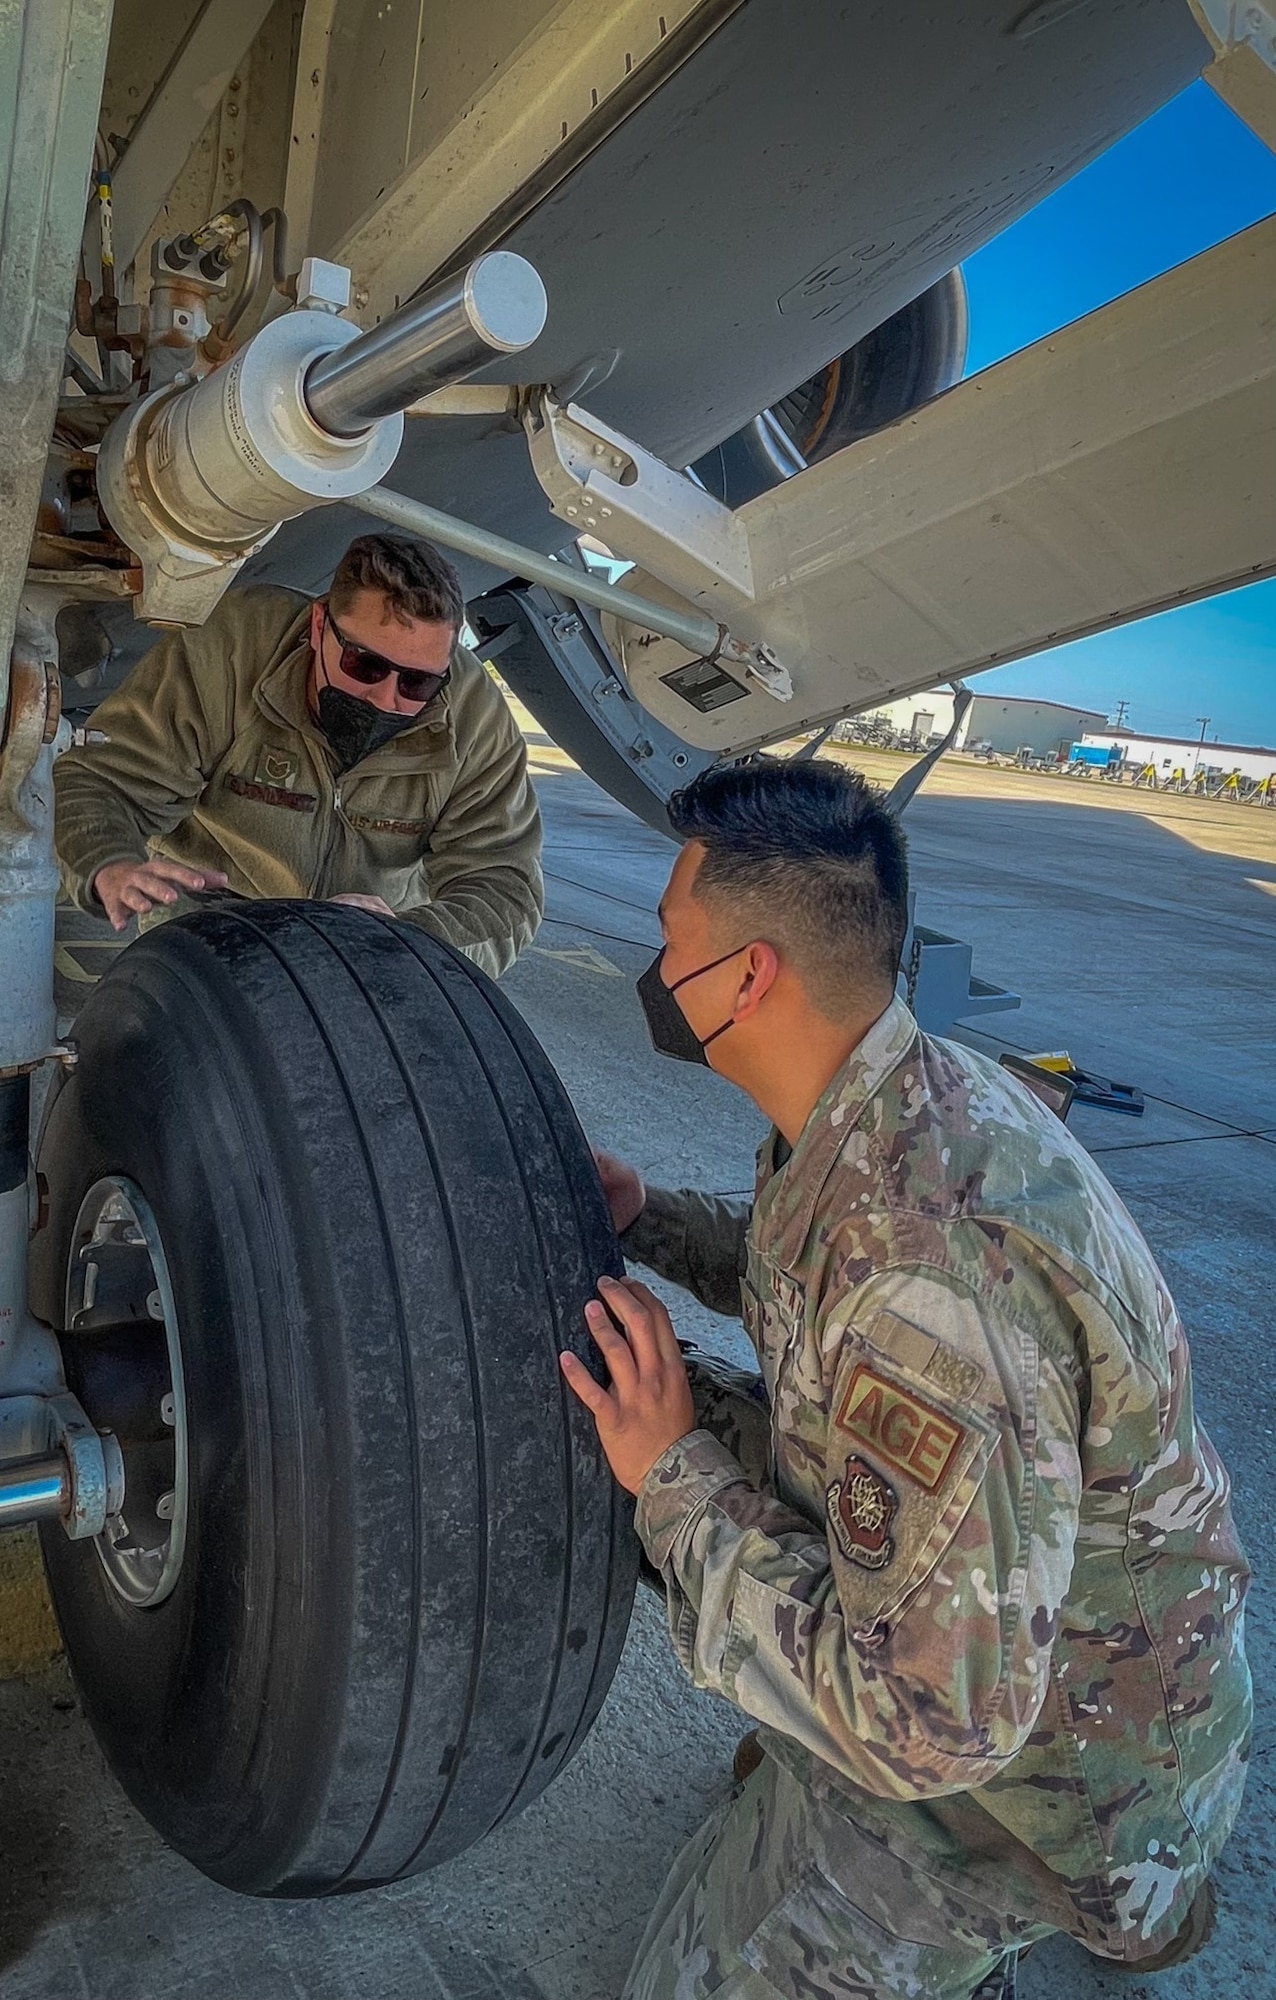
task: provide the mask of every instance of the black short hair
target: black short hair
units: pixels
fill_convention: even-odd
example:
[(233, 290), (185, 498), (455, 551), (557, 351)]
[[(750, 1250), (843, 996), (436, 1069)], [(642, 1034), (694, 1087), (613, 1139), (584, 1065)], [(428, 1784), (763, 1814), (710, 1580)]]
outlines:
[(336, 616), (349, 609), (355, 595), (361, 591), (376, 591), (385, 598), (389, 611), (403, 623), (410, 619), (447, 624), (459, 631), (465, 608), (459, 577), (453, 565), (434, 545), (425, 540), (375, 532), (359, 537), (349, 546), (336, 569), (327, 597)]
[(905, 836), (883, 793), (860, 774), (832, 759), (797, 761), (767, 757), (740, 764), (711, 766), (670, 800), (669, 817), (676, 835), (701, 843), (706, 851), (692, 892), (700, 899), (753, 926), (789, 958), (818, 1009), (839, 1021), (885, 989), (893, 989), (907, 928), (908, 868)]

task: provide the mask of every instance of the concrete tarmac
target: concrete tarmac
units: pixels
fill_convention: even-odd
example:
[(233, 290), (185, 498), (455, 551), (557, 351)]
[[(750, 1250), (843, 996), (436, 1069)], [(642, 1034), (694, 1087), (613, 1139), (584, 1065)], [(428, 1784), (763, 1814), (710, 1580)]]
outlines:
[[(1224, 825), (1109, 804), (1081, 787), (948, 766), (908, 812), (920, 921), (975, 943), (975, 971), (1023, 995), (1021, 1011), (985, 1020), (976, 1047), (1068, 1048), (1078, 1063), (1137, 1084), (1149, 1095), (1145, 1118), (1074, 1112), (1074, 1125), (1130, 1206), (1166, 1270), (1192, 1335), (1199, 1405), (1234, 1478), (1241, 1526), (1258, 1571), (1248, 1630), (1260, 1708), (1255, 1753), (1241, 1827), (1219, 1869), (1220, 1929), (1198, 1961), (1153, 1979), (1121, 1974), (1061, 1939), (1040, 1947), (1021, 1971), (1020, 2000), (1276, 2000), (1274, 1602), (1267, 1566), (1276, 1521), (1269, 1269), (1276, 1246), (1275, 846), (1264, 814), (1223, 807)], [(575, 1763), (543, 1800), (472, 1853), (414, 1882), (330, 1903), (257, 1904), (215, 1888), (163, 1847), (117, 1792), (76, 1709), (64, 1669), (0, 1686), (0, 1995), (15, 2000), (614, 2000), (665, 1869), (682, 1841), (729, 1790), (731, 1749), (745, 1724), (727, 1705), (692, 1691), (674, 1661), (657, 1601), (641, 1590), (625, 1659), (599, 1722)], [(549, 917), (536, 943), (505, 982), (567, 1082), (587, 1131), (656, 1180), (746, 1191), (761, 1123), (746, 1102), (713, 1075), (653, 1055), (631, 985), (659, 942), (654, 908), (673, 849), (605, 797), (542, 738), (532, 742), (548, 830)], [(678, 1299), (675, 1322), (703, 1343), (741, 1354), (740, 1328)]]

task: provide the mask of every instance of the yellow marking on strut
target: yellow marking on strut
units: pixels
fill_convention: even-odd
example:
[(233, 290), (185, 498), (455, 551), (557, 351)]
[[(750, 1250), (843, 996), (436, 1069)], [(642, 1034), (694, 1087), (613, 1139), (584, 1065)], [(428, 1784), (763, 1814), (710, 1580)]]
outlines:
[(54, 967), (65, 978), (73, 983), (88, 984), (96, 984), (101, 975), (87, 971), (74, 959), (66, 946), (55, 943), (54, 950)]

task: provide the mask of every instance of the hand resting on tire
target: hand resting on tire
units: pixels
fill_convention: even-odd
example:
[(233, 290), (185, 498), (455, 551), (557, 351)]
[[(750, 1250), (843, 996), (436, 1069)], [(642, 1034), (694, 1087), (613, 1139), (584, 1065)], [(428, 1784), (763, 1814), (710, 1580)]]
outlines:
[(181, 890), (199, 890), (226, 887), (228, 878), (223, 872), (213, 869), (195, 870), (166, 859), (154, 858), (145, 862), (117, 861), (98, 869), (93, 879), (93, 892), (116, 931), (122, 931), (134, 915), (146, 915), (157, 904), (170, 905), (177, 901)]

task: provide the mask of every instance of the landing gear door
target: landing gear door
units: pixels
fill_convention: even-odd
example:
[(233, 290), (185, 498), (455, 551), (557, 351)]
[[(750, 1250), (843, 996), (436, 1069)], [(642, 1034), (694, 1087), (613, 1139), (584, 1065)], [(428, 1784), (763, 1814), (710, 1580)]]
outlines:
[(712, 753), (688, 746), (633, 697), (603, 636), (601, 615), (541, 586), (516, 584), (469, 601), (467, 616), (478, 637), (477, 648), (557, 744), (606, 791), (661, 833), (670, 832), (665, 807), (670, 794), (715, 760)]

